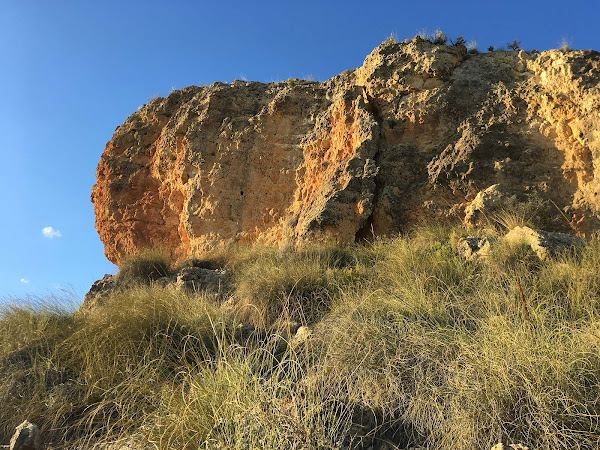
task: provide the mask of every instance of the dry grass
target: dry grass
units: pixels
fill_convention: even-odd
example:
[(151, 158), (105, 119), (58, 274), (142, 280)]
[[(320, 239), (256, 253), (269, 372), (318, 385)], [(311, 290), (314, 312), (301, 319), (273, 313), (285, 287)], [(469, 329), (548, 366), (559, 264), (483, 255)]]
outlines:
[(119, 263), (120, 269), (118, 273), (118, 281), (126, 285), (139, 284), (146, 284), (159, 278), (170, 275), (171, 267), (169, 260), (168, 253), (161, 249), (146, 249), (141, 251), (138, 255), (128, 257)]
[(569, 39), (563, 37), (560, 44), (559, 48), (564, 52), (568, 52), (573, 50), (572, 45)]
[[(223, 255), (220, 261), (234, 273), (230, 300), (219, 306), (201, 295), (194, 298), (157, 286), (139, 287), (113, 294), (102, 307), (86, 315), (48, 306), (6, 308), (0, 317), (0, 419), (2, 440), (7, 441), (14, 426), (26, 418), (39, 423), (48, 439), (66, 448), (86, 448), (119, 441), (154, 448), (378, 448), (383, 441), (401, 448), (420, 445), (429, 448), (490, 448), (500, 438), (539, 449), (571, 448), (594, 449), (600, 444), (600, 241), (592, 238), (584, 252), (541, 263), (524, 247), (500, 247), (488, 262), (469, 262), (457, 257), (453, 244), (466, 231), (431, 228), (357, 247), (316, 246), (293, 252), (261, 247)], [(308, 322), (313, 334), (306, 341), (295, 341), (291, 334), (274, 323)], [(528, 306), (528, 319), (524, 317), (523, 302)]]
[(232, 257), (232, 267), (236, 281), (235, 294), (237, 301), (237, 308), (254, 326), (269, 327), (283, 314), (298, 322), (316, 322), (328, 311), (333, 300), (345, 286), (359, 283), (366, 272), (364, 265), (359, 259), (364, 257), (359, 248), (342, 248), (331, 245), (309, 247), (298, 251), (283, 251), (270, 248), (255, 248)]

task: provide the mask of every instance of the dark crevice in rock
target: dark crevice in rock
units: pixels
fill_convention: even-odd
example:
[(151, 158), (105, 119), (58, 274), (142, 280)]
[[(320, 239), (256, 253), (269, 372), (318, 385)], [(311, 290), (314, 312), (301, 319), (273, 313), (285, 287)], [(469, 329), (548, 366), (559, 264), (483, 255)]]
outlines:
[(380, 198), (381, 192), (384, 187), (384, 181), (382, 177), (380, 162), (381, 151), (385, 137), (383, 127), (384, 126), (382, 117), (377, 107), (374, 99), (364, 89), (363, 91), (366, 101), (367, 110), (372, 114), (379, 127), (379, 133), (377, 145), (377, 150), (373, 156), (373, 159), (377, 168), (377, 173), (374, 178), (375, 185), (371, 205), (371, 211), (364, 224), (358, 230), (355, 235), (355, 242), (359, 242), (374, 239), (375, 235), (373, 228), (374, 213)]

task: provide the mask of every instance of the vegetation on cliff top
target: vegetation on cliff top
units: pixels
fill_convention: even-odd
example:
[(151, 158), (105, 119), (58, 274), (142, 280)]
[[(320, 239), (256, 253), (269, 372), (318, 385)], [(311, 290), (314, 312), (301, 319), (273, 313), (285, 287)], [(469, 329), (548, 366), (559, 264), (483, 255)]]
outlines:
[[(39, 424), (48, 440), (62, 449), (126, 442), (134, 448), (369, 448), (489, 448), (499, 440), (522, 443), (534, 448), (597, 448), (600, 444), (600, 240), (592, 238), (583, 252), (541, 262), (525, 248), (505, 246), (485, 261), (467, 261), (456, 255), (455, 245), (464, 230), (422, 229), (406, 236), (347, 247), (320, 245), (295, 251), (256, 247), (224, 253), (214, 259), (232, 272), (233, 280), (225, 301), (215, 302), (208, 294), (186, 295), (170, 287), (138, 286), (112, 294), (100, 308), (74, 314), (55, 305), (7, 307), (0, 317), (0, 440), (7, 442), (15, 426), (26, 418)], [(515, 274), (519, 275), (528, 314), (524, 313)]]

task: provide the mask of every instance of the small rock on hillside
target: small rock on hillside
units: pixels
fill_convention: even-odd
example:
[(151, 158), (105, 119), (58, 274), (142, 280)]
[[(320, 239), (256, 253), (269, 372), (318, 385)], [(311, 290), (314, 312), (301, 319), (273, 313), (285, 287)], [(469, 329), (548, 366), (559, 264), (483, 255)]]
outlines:
[(11, 439), (9, 448), (12, 450), (40, 450), (42, 447), (42, 442), (40, 430), (36, 425), (26, 420), (17, 427), (15, 433)]
[(556, 256), (562, 253), (583, 248), (586, 242), (580, 237), (562, 233), (537, 230), (527, 227), (515, 227), (510, 232), (505, 235), (504, 240), (512, 244), (524, 244), (529, 245), (539, 258), (543, 260)]

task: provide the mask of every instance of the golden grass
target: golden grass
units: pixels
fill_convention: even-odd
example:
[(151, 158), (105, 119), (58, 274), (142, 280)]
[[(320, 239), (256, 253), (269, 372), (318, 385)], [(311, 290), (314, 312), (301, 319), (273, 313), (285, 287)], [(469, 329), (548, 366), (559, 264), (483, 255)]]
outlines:
[[(428, 228), (395, 239), (377, 239), (373, 243), (343, 248), (332, 245), (311, 246), (294, 252), (258, 247), (222, 255), (219, 259), (233, 274), (229, 301), (216, 305), (206, 296), (187, 296), (169, 288), (139, 286), (112, 294), (103, 306), (86, 313), (72, 313), (54, 306), (7, 306), (0, 316), (0, 438), (6, 442), (15, 426), (26, 418), (39, 424), (48, 440), (65, 448), (85, 448), (117, 442), (163, 449), (200, 448), (378, 448), (382, 441), (400, 448), (423, 446), (430, 448), (489, 448), (500, 439), (538, 449), (572, 448), (591, 449), (600, 447), (600, 241), (594, 237), (582, 253), (539, 263), (527, 248), (500, 246), (489, 261), (468, 262), (457, 256), (454, 246), (463, 229)], [(290, 323), (308, 324), (313, 334), (304, 341), (295, 341)]]

